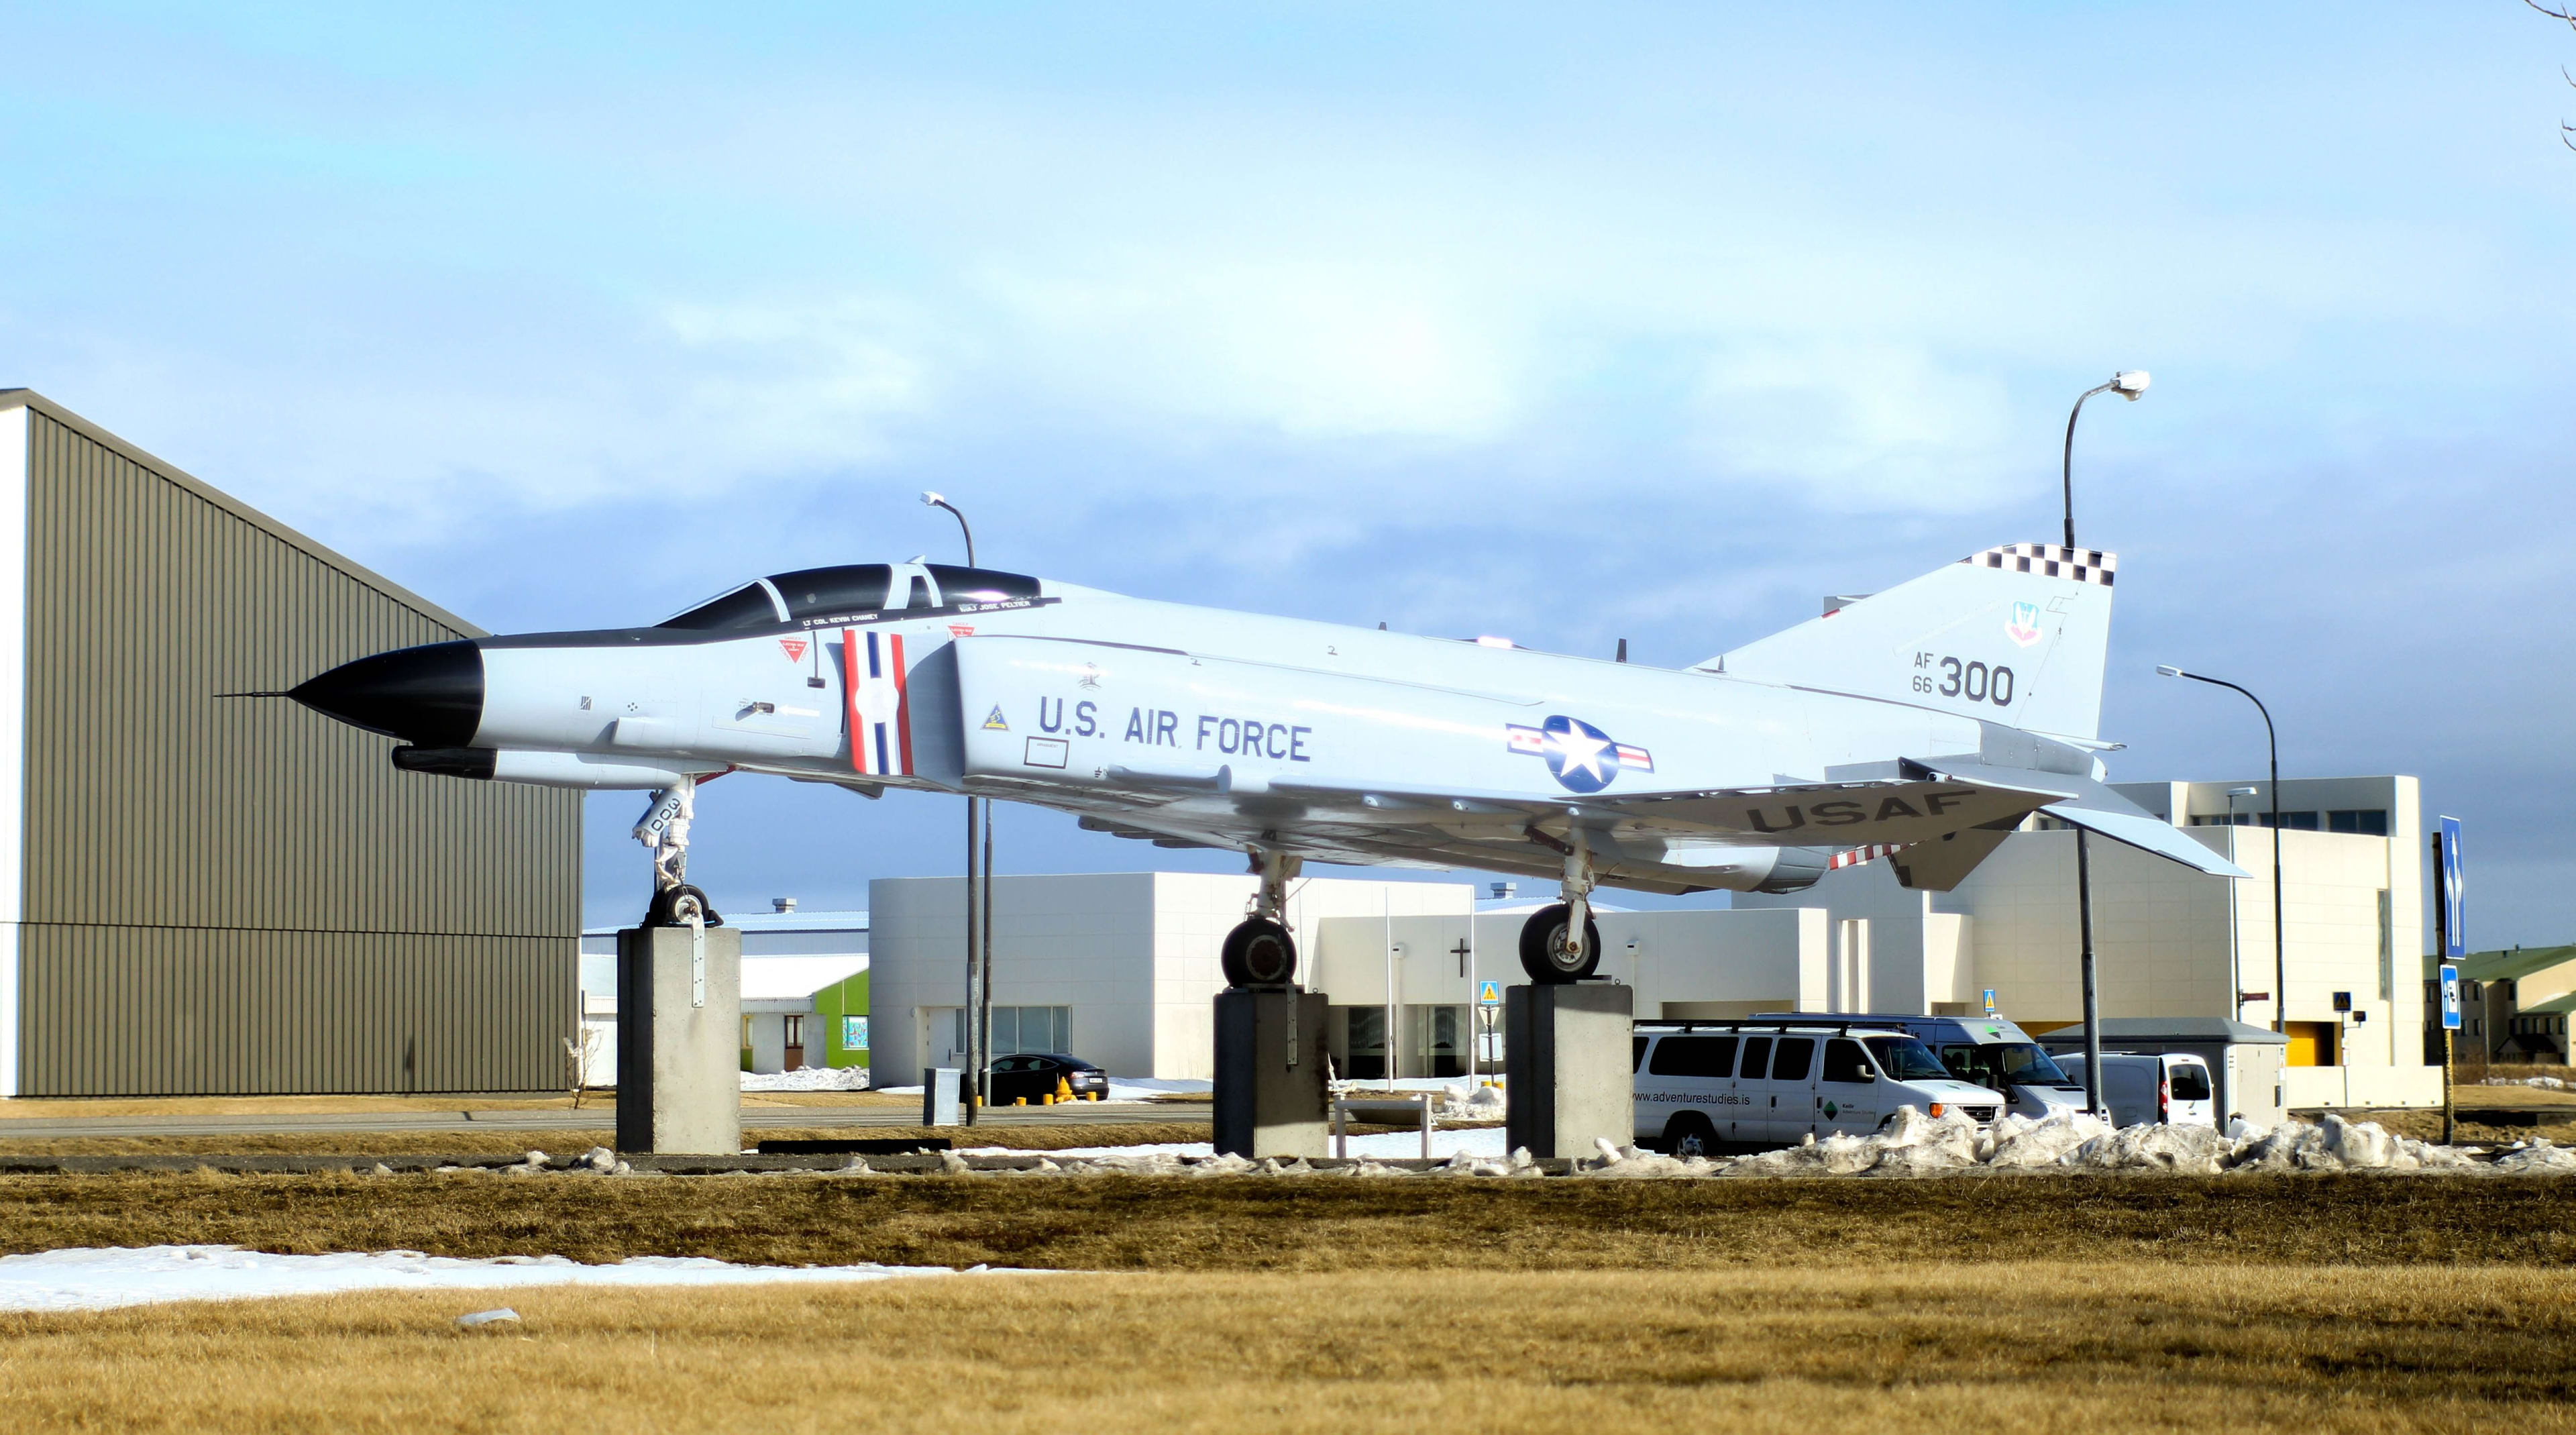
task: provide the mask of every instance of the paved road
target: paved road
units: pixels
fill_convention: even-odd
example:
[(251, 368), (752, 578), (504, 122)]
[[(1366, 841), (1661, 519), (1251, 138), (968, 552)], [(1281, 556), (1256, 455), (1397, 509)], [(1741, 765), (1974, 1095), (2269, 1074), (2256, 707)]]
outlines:
[[(257, 1135), (357, 1132), (475, 1132), (597, 1130), (614, 1125), (614, 1107), (604, 1106), (575, 1111), (559, 1109), (122, 1116), (0, 1119), (0, 1140), (115, 1137)], [(1146, 1123), (1206, 1123), (1210, 1118), (1206, 1105), (1104, 1102), (1061, 1106), (993, 1109), (983, 1115), (985, 1126), (1051, 1126)], [(762, 1106), (743, 1109), (745, 1129), (907, 1127), (919, 1113), (916, 1107)]]

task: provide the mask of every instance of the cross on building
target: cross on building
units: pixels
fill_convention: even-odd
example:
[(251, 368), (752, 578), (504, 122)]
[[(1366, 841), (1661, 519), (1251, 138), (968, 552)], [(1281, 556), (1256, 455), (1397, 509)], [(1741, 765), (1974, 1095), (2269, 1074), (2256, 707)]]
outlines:
[(1462, 937), (1452, 951), (1459, 959), (1459, 976), (1464, 977), (1469, 975), (1468, 963), (1472, 950), (1470, 944)]

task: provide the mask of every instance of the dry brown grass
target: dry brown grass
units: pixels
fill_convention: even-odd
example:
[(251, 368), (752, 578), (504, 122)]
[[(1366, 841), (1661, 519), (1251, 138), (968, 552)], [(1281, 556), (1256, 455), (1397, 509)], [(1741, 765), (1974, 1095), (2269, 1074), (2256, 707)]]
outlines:
[(558, 1175), (230, 1176), (207, 1174), (0, 1177), (0, 1251), (210, 1242), (292, 1252), (410, 1248), (446, 1255), (560, 1254), (590, 1262), (640, 1255), (704, 1255), (752, 1263), (992, 1265), (1094, 1270), (1717, 1269), (1959, 1259), (2165, 1261), (2186, 1264), (2576, 1264), (2576, 1180), (2391, 1176), (2010, 1177), (1912, 1181), (1657, 1181), (1273, 1178), (795, 1176), (629, 1179)]
[[(2526, 1270), (2211, 1269), (1897, 1265), (1801, 1271), (1000, 1277), (689, 1292), (412, 1292), (0, 1319), (0, 1402), (18, 1428), (311, 1431), (731, 1430), (1006, 1431), (1549, 1431), (1610, 1428), (2053, 1431), (2263, 1427), (2344, 1430), (2561, 1430), (2576, 1427), (2576, 1312), (2560, 1275)], [(454, 1314), (506, 1302), (526, 1316), (521, 1326), (460, 1333)]]

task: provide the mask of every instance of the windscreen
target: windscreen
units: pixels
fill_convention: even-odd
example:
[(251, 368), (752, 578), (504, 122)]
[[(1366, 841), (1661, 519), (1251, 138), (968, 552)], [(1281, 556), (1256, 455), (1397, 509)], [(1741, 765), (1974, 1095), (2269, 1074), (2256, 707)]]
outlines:
[(1920, 1041), (1908, 1036), (1877, 1036), (1863, 1039), (1882, 1072), (1891, 1079), (1901, 1081), (1946, 1080), (1952, 1077), (1950, 1070)]
[(937, 584), (943, 603), (991, 602), (1039, 597), (1040, 581), (1030, 576), (993, 570), (929, 563), (926, 570)]
[(2076, 1085), (2040, 1047), (2030, 1043), (2001, 1043), (1993, 1044), (1944, 1044), (1939, 1055), (1956, 1078), (2002, 1092), (2012, 1085), (2038, 1085), (2071, 1086)]
[(885, 605), (892, 571), (887, 564), (869, 564), (807, 569), (776, 575), (770, 580), (785, 601), (791, 618), (800, 619), (882, 610)]
[(689, 609), (656, 625), (661, 628), (705, 631), (772, 626), (780, 621), (774, 604), (765, 588), (754, 582)]

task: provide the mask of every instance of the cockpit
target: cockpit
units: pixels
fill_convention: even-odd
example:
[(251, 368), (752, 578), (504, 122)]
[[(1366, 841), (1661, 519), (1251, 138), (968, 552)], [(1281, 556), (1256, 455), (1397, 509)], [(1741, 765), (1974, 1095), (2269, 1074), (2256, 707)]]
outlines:
[(1026, 575), (952, 565), (915, 563), (850, 565), (799, 570), (757, 580), (696, 605), (656, 625), (660, 628), (711, 631), (872, 620), (896, 612), (949, 610), (1038, 599), (1040, 580)]

